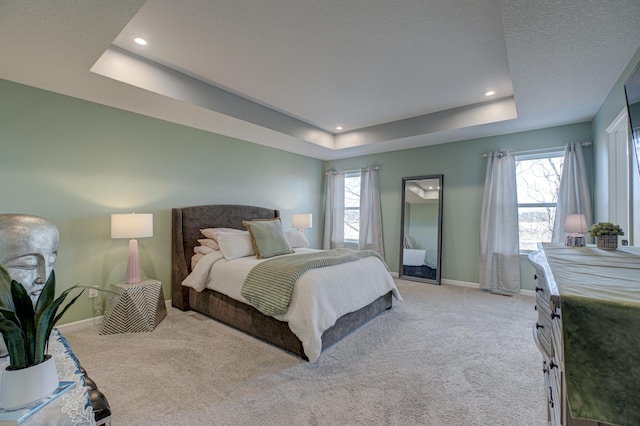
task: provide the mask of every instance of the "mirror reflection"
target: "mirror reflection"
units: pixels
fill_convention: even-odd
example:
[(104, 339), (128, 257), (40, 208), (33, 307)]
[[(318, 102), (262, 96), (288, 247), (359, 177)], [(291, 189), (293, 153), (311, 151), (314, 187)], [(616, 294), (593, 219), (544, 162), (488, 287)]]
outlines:
[(404, 279), (414, 280), (440, 284), (442, 212), (442, 193), (443, 175), (430, 175), (429, 176), (405, 177), (402, 182), (402, 214), (399, 276)]

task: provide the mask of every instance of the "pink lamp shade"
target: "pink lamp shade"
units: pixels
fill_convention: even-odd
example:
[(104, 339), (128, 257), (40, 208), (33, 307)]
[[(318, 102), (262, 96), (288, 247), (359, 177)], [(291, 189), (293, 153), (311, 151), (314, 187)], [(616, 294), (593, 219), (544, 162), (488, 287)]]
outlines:
[(586, 222), (586, 218), (584, 214), (570, 214), (566, 216), (564, 229), (567, 233), (565, 236), (565, 246), (581, 247), (586, 246), (586, 239), (584, 235), (588, 230)]
[(140, 214), (133, 213), (129, 214), (111, 214), (111, 238), (130, 238), (127, 264), (126, 279), (126, 283), (137, 283), (142, 281), (139, 260), (138, 244), (136, 238), (150, 237), (153, 236), (153, 214)]

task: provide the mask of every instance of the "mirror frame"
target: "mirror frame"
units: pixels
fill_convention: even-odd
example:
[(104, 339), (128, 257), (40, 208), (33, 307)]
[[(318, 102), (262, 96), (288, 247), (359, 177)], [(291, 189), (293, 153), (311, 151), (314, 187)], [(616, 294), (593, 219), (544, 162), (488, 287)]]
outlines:
[[(630, 135), (631, 139), (630, 144), (630, 149), (635, 157), (637, 169), (640, 171), (640, 63), (638, 63), (625, 82), (624, 87), (628, 118), (630, 130)], [(639, 129), (636, 131), (633, 129)]]
[[(442, 228), (443, 218), (443, 174), (436, 175), (427, 175), (402, 178), (401, 220), (400, 233), (399, 267), (398, 278), (429, 283), (440, 285), (441, 281)], [(437, 262), (436, 275), (435, 279), (422, 278), (403, 274), (403, 264), (405, 225), (406, 185), (407, 181), (420, 180), (426, 179), (438, 179), (440, 183), (439, 187), (438, 206)]]

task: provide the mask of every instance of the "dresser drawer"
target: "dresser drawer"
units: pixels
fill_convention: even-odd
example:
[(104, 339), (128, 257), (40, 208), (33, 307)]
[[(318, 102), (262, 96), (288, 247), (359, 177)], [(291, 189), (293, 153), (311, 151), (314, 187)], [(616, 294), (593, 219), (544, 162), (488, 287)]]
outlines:
[(552, 329), (553, 325), (550, 306), (544, 301), (538, 300), (536, 305), (538, 313), (538, 318), (534, 327), (542, 343), (550, 356), (554, 355), (552, 343), (553, 335)]
[(539, 350), (545, 359), (549, 359), (552, 355), (553, 348), (552, 343), (548, 340), (544, 334), (540, 332), (540, 328), (533, 325), (533, 335), (534, 341)]
[(537, 298), (541, 298), (549, 304), (551, 295), (547, 281), (544, 275), (540, 274), (537, 269), (534, 277), (536, 281), (536, 285), (535, 290)]
[(551, 415), (550, 418), (550, 423), (553, 425), (561, 425), (563, 417), (563, 404), (562, 381), (562, 374), (556, 360), (552, 357), (548, 365), (548, 373), (549, 377), (548, 381), (549, 405)]

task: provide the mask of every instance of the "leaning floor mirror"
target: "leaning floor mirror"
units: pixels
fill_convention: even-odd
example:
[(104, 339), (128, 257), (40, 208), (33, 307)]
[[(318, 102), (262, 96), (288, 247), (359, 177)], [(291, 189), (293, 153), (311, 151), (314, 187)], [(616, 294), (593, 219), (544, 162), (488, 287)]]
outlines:
[(428, 176), (406, 177), (402, 179), (402, 210), (399, 277), (405, 279), (440, 284), (441, 270), (442, 213), (443, 205), (442, 199), (443, 175), (426, 175)]

